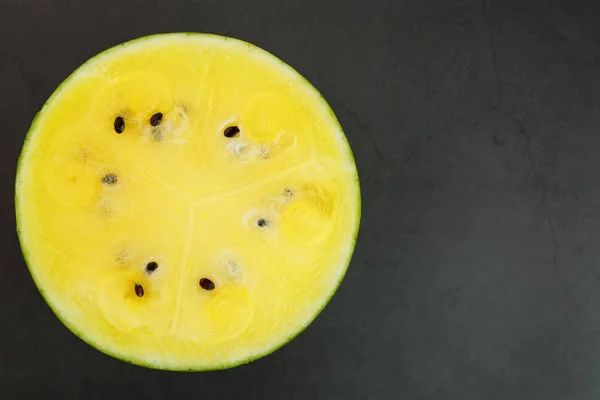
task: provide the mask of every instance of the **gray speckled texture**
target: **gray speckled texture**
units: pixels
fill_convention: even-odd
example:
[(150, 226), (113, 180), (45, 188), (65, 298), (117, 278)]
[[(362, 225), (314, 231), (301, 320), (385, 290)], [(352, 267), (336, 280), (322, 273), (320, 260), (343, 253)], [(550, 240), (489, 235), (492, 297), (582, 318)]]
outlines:
[[(0, 398), (186, 398), (207, 396), (212, 399), (434, 399), (453, 400), (540, 399), (547, 400), (600, 398), (600, 49), (600, 2), (488, 0), (476, 1), (311, 1), (275, 5), (266, 1), (68, 1), (3, 0), (0, 5), (0, 60), (1, 116), (0, 221)], [(202, 31), (241, 38), (274, 53), (310, 80), (332, 105), (353, 147), (361, 178), (363, 198), (363, 221), (354, 258), (341, 288), (326, 309), (306, 331), (276, 353), (248, 365), (221, 372), (179, 373), (148, 370), (113, 360), (81, 342), (57, 320), (38, 293), (23, 262), (14, 228), (13, 190), (16, 162), (27, 128), (41, 104), (72, 70), (101, 50), (138, 36), (169, 31)]]

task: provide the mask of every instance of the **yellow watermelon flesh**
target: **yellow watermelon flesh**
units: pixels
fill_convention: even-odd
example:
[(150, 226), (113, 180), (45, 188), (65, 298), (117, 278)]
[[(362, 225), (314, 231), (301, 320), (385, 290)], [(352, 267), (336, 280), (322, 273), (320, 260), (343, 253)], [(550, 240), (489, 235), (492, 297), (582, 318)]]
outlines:
[(17, 223), (23, 252), (36, 285), (59, 318), (78, 336), (105, 353), (130, 362), (154, 368), (181, 370), (204, 370), (230, 367), (264, 356), (288, 342), (314, 319), (335, 291), (349, 264), (360, 220), (360, 194), (357, 173), (349, 145), (328, 104), (311, 85), (294, 70), (262, 49), (235, 39), (203, 34), (165, 34), (138, 39), (105, 51), (80, 67), (57, 89), (32, 124), (20, 158), (16, 186)]

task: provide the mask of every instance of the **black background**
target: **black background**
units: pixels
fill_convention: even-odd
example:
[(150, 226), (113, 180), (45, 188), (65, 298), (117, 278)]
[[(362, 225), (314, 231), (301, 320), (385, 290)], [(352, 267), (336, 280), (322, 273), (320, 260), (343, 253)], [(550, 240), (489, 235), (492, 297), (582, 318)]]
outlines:
[[(276, 3), (261, 1), (90, 1), (0, 0), (0, 119), (1, 123), (0, 216), (0, 399), (16, 398), (401, 399), (597, 399), (600, 395), (600, 2), (596, 1), (316, 1)], [(26, 132), (41, 104), (70, 72), (99, 51), (142, 35), (174, 31), (210, 32), (240, 38), (264, 48), (293, 66), (321, 91), (338, 116), (355, 153), (362, 184), (363, 218), (355, 255), (341, 288), (319, 318), (301, 335), (276, 353), (250, 364), (226, 371), (203, 373), (173, 373), (139, 368), (105, 356), (79, 340), (58, 321), (37, 291), (23, 261), (16, 234), (13, 199), (16, 161)]]

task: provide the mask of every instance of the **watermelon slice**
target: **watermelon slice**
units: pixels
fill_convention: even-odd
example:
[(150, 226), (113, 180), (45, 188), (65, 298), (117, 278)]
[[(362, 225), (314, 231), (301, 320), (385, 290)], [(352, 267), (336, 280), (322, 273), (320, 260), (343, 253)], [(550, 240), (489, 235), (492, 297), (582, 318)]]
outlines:
[(354, 160), (344, 134), (328, 104), (310, 84), (291, 68), (265, 51), (239, 40), (212, 35), (180, 33), (148, 36), (111, 48), (82, 65), (57, 89), (34, 120), (21, 153), (16, 182), (16, 207), (20, 242), (33, 279), (49, 305), (68, 328), (92, 346), (119, 359), (153, 368), (179, 370), (207, 370), (231, 367), (262, 357), (287, 343), (315, 318), (335, 291), (345, 273), (352, 254), (360, 220), (360, 190)]

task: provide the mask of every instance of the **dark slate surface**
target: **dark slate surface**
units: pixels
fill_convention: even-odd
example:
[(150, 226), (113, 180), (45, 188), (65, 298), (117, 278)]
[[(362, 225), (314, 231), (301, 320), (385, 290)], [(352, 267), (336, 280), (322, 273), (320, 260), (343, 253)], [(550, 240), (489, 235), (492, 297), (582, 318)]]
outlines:
[[(0, 59), (1, 116), (0, 223), (0, 398), (282, 399), (545, 399), (600, 399), (600, 30), (598, 1), (518, 1), (514, 0), (285, 2), (251, 1), (1, 0), (0, 5)], [(54, 316), (37, 291), (24, 264), (15, 231), (13, 189), (16, 163), (27, 128), (41, 104), (72, 70), (99, 51), (134, 37), (169, 31), (202, 31), (243, 38), (275, 54), (301, 72), (324, 94), (339, 118), (354, 150), (362, 182), (363, 219), (356, 252), (344, 283), (322, 315), (300, 337), (267, 358), (228, 371), (204, 373), (174, 373), (137, 368), (99, 353), (71, 334)]]

